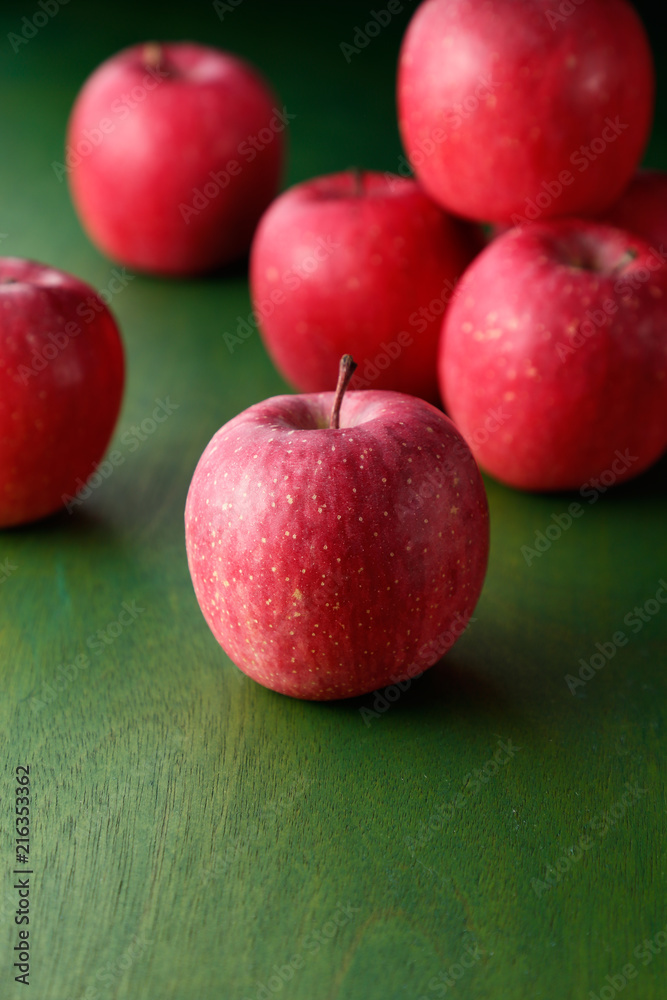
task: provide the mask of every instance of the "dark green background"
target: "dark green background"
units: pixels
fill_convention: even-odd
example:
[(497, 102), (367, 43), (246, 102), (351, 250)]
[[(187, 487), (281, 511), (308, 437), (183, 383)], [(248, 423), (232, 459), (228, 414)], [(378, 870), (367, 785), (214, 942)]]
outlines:
[[(29, 763), (32, 780), (31, 994), (36, 999), (241, 1000), (263, 994), (293, 1000), (388, 1000), (443, 996), (428, 984), (476, 946), (482, 955), (450, 991), (463, 1000), (588, 998), (632, 962), (638, 973), (621, 992), (625, 1000), (665, 997), (667, 948), (645, 965), (633, 952), (667, 925), (665, 835), (665, 607), (573, 696), (563, 678), (623, 626), (625, 615), (654, 595), (667, 570), (665, 524), (666, 464), (603, 496), (529, 567), (520, 552), (578, 497), (519, 494), (488, 480), (492, 535), (489, 572), (473, 625), (448, 657), (367, 726), (359, 709), (373, 707), (373, 697), (337, 704), (305, 704), (269, 692), (238, 673), (212, 638), (194, 599), (184, 553), (182, 509), (194, 465), (213, 432), (242, 408), (285, 389), (255, 334), (230, 354), (221, 336), (251, 311), (244, 266), (218, 277), (177, 283), (135, 276), (112, 302), (126, 345), (130, 378), (115, 442), (127, 459), (76, 513), (0, 535), (0, 561), (17, 567), (0, 587), (2, 806), (0, 921), (0, 998), (27, 995), (12, 977), (16, 893), (12, 889), (14, 769)], [(102, 59), (129, 43), (150, 38), (195, 38), (251, 58), (271, 80), (294, 119), (286, 184), (351, 165), (395, 170), (401, 153), (395, 120), (394, 79), (398, 47), (413, 3), (349, 65), (338, 48), (380, 3), (281, 4), (246, 0), (221, 23), (210, 3), (104, 5), (72, 0), (16, 54), (6, 38), (38, 4), (3, 4), (0, 21), (0, 253), (48, 261), (105, 289), (114, 269), (87, 241), (50, 163), (62, 159), (66, 117), (82, 81)], [(87, 638), (117, 619), (124, 601), (143, 609), (136, 621), (53, 698), (45, 687), (86, 648)], [(122, 435), (167, 396), (178, 408), (135, 453), (122, 446)], [(667, 167), (662, 75), (656, 123), (646, 162)], [(483, 784), (470, 775), (490, 759), (501, 738), (521, 749)], [(600, 818), (621, 800), (627, 781), (643, 790), (606, 830)], [(548, 890), (535, 885), (561, 857), (572, 865)], [(285, 986), (269, 979), (296, 954), (299, 967)], [(571, 852), (587, 836), (583, 858)]]

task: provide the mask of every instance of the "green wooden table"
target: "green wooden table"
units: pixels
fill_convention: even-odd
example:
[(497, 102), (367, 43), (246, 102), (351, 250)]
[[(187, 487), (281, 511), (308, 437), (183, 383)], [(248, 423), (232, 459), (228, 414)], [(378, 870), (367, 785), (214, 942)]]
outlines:
[[(0, 535), (0, 613), (2, 793), (0, 927), (0, 997), (34, 996), (38, 1000), (267, 1000), (394, 1000), (457, 996), (463, 1000), (610, 998), (650, 1000), (667, 996), (667, 902), (665, 814), (667, 608), (655, 596), (667, 576), (666, 461), (632, 483), (600, 496), (537, 556), (524, 552), (580, 496), (525, 496), (487, 480), (493, 541), (487, 581), (472, 624), (450, 655), (390, 705), (373, 697), (333, 705), (297, 702), (265, 690), (237, 671), (215, 643), (196, 604), (185, 559), (182, 509), (198, 455), (219, 425), (253, 402), (285, 390), (255, 333), (230, 352), (222, 336), (251, 312), (244, 266), (218, 277), (177, 283), (132, 276), (111, 300), (128, 348), (129, 382), (114, 443), (126, 459), (77, 511)], [(66, 116), (82, 80), (105, 56), (138, 39), (187, 37), (236, 50), (265, 70), (293, 119), (288, 183), (351, 165), (396, 170), (400, 156), (393, 93), (396, 54), (412, 3), (348, 63), (340, 48), (369, 17), (369, 3), (280, 4), (250, 0), (225, 6), (70, 2), (16, 50), (7, 38), (38, 5), (4, 4), (0, 16), (0, 252), (42, 260), (78, 274), (99, 289), (107, 288), (115, 268), (89, 245), (50, 163), (61, 159)], [(18, 934), (13, 827), (16, 770), (29, 765), (31, 794), (30, 993), (13, 978)], [(666, 166), (663, 89), (647, 163)], [(138, 441), (131, 429), (149, 419), (158, 399), (170, 405), (170, 417)]]

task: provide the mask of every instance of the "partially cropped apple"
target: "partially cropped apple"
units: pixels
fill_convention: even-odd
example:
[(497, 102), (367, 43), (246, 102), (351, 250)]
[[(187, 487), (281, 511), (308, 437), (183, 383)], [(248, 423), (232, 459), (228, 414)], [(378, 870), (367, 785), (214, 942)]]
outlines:
[(65, 164), (53, 166), (60, 178), (67, 173), (75, 209), (89, 237), (103, 253), (133, 269), (165, 275), (189, 275), (219, 267), (243, 255), (248, 250), (256, 224), (280, 186), (283, 165), (285, 129), (290, 117), (255, 68), (232, 54), (195, 43), (137, 44), (109, 58), (89, 77), (76, 99), (68, 125)]
[[(619, 483), (636, 475), (656, 461), (667, 447), (667, 269), (665, 256), (627, 231), (577, 219), (537, 223), (499, 235), (475, 260), (462, 280), (463, 291), (453, 302), (443, 324), (439, 363), (440, 385), (447, 410), (470, 445), (481, 467), (505, 484), (528, 490), (579, 489), (600, 475)], [(480, 433), (490, 412), (500, 407), (493, 433)]]
[(124, 385), (124, 353), (119, 331), (110, 311), (91, 287), (69, 274), (35, 262), (13, 258), (0, 259), (0, 528), (23, 524), (55, 512), (88, 480), (105, 452), (118, 417)]
[(619, 199), (604, 215), (604, 222), (632, 232), (646, 240), (655, 249), (667, 257), (667, 171), (647, 169), (638, 171)]
[(415, 10), (401, 47), (397, 91), (400, 129), (407, 156), (426, 191), (448, 211), (479, 221), (510, 222), (601, 212), (618, 198), (640, 161), (651, 128), (654, 102), (654, 73), (651, 49), (638, 14), (628, 0), (587, 0), (561, 5), (548, 0), (427, 0)]
[(185, 508), (185, 532), (188, 561), (197, 600), (215, 637), (239, 668), (267, 688), (300, 698), (323, 700), (359, 695), (406, 679), (434, 664), (463, 632), (478, 599), (486, 571), (488, 551), (488, 509), (483, 482), (469, 449), (450, 420), (428, 402), (399, 393), (371, 390), (343, 393), (353, 365), (344, 358), (337, 393), (279, 396), (254, 405), (224, 425), (212, 438), (194, 472)]
[(309, 392), (333, 389), (339, 356), (349, 347), (359, 365), (350, 388), (393, 389), (438, 402), (436, 370), (437, 346), (442, 317), (459, 278), (480, 247), (480, 232), (442, 211), (413, 179), (366, 171), (349, 171), (308, 180), (291, 188), (274, 201), (261, 220), (252, 243), (250, 277), (254, 311), (265, 345), (278, 370), (297, 390)]

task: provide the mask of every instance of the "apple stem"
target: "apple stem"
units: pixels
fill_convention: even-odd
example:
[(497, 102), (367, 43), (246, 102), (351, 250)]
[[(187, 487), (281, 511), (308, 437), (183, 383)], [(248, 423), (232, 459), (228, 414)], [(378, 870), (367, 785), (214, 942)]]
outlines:
[(149, 42), (144, 45), (143, 52), (143, 62), (147, 68), (156, 70), (165, 69), (163, 48), (161, 44), (157, 42)]
[(357, 366), (351, 355), (346, 354), (341, 357), (337, 386), (329, 424), (330, 429), (339, 429), (340, 410), (344, 394), (348, 386), (350, 380)]
[(628, 248), (613, 269), (613, 273), (619, 273), (629, 264), (638, 257), (638, 251), (633, 248)]
[(363, 194), (362, 171), (357, 167), (351, 167), (352, 183), (352, 192), (355, 197), (361, 197)]

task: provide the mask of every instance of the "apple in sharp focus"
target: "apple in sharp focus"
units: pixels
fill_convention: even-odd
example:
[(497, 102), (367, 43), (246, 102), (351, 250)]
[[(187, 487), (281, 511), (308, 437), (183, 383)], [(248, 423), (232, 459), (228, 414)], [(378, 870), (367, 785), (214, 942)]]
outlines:
[(216, 639), (239, 668), (267, 688), (303, 699), (325, 700), (358, 695), (413, 677), (435, 663), (465, 630), (482, 588), (488, 557), (488, 511), (484, 484), (469, 449), (450, 420), (428, 402), (404, 394), (379, 390), (353, 391), (341, 396), (351, 369), (344, 367), (336, 392), (275, 397), (250, 407), (223, 426), (210, 441), (195, 470), (185, 506), (185, 535), (189, 567), (199, 605)]
[(552, 0), (427, 0), (414, 12), (400, 51), (397, 91), (400, 130), (406, 152), (417, 176), (431, 196), (451, 212), (480, 221), (513, 222), (540, 217), (595, 214), (605, 209), (619, 196), (638, 165), (651, 128), (654, 102), (654, 63), (645, 30), (633, 6), (625, 0), (585, 0), (565, 15)]
[(290, 116), (252, 65), (229, 53), (197, 44), (183, 42), (132, 46), (106, 60), (86, 81), (75, 102), (68, 124), (66, 170), (75, 209), (92, 242), (109, 257), (136, 270), (174, 276), (204, 272), (228, 263), (247, 252), (257, 221), (279, 188), (283, 168), (285, 127)]
[(347, 171), (301, 182), (278, 197), (263, 216), (253, 240), (249, 267), (254, 314), (267, 349), (279, 372), (298, 390), (306, 392), (333, 390), (340, 355), (350, 349), (359, 365), (350, 388), (394, 389), (438, 402), (436, 370), (437, 344), (443, 314), (458, 279), (479, 248), (480, 236), (473, 228), (443, 212), (413, 179), (374, 172)]
[(75, 495), (92, 473), (102, 457), (113, 432), (121, 404), (124, 382), (124, 353), (119, 331), (110, 311), (90, 286), (70, 275), (43, 264), (15, 258), (0, 259), (0, 528), (22, 524), (49, 515), (63, 506), (66, 497)]
[[(471, 265), (445, 318), (440, 346), (439, 379), (447, 410), (465, 437), (482, 469), (508, 485), (529, 490), (581, 489), (595, 477), (606, 486), (631, 478), (656, 461), (667, 446), (667, 269), (664, 259), (644, 241), (622, 230), (588, 221), (572, 219), (548, 221), (510, 230), (493, 241)], [(481, 433), (487, 415), (496, 409), (494, 432)]]
[(667, 172), (653, 169), (639, 170), (619, 199), (604, 215), (604, 222), (628, 230), (643, 238), (661, 253), (667, 255)]

